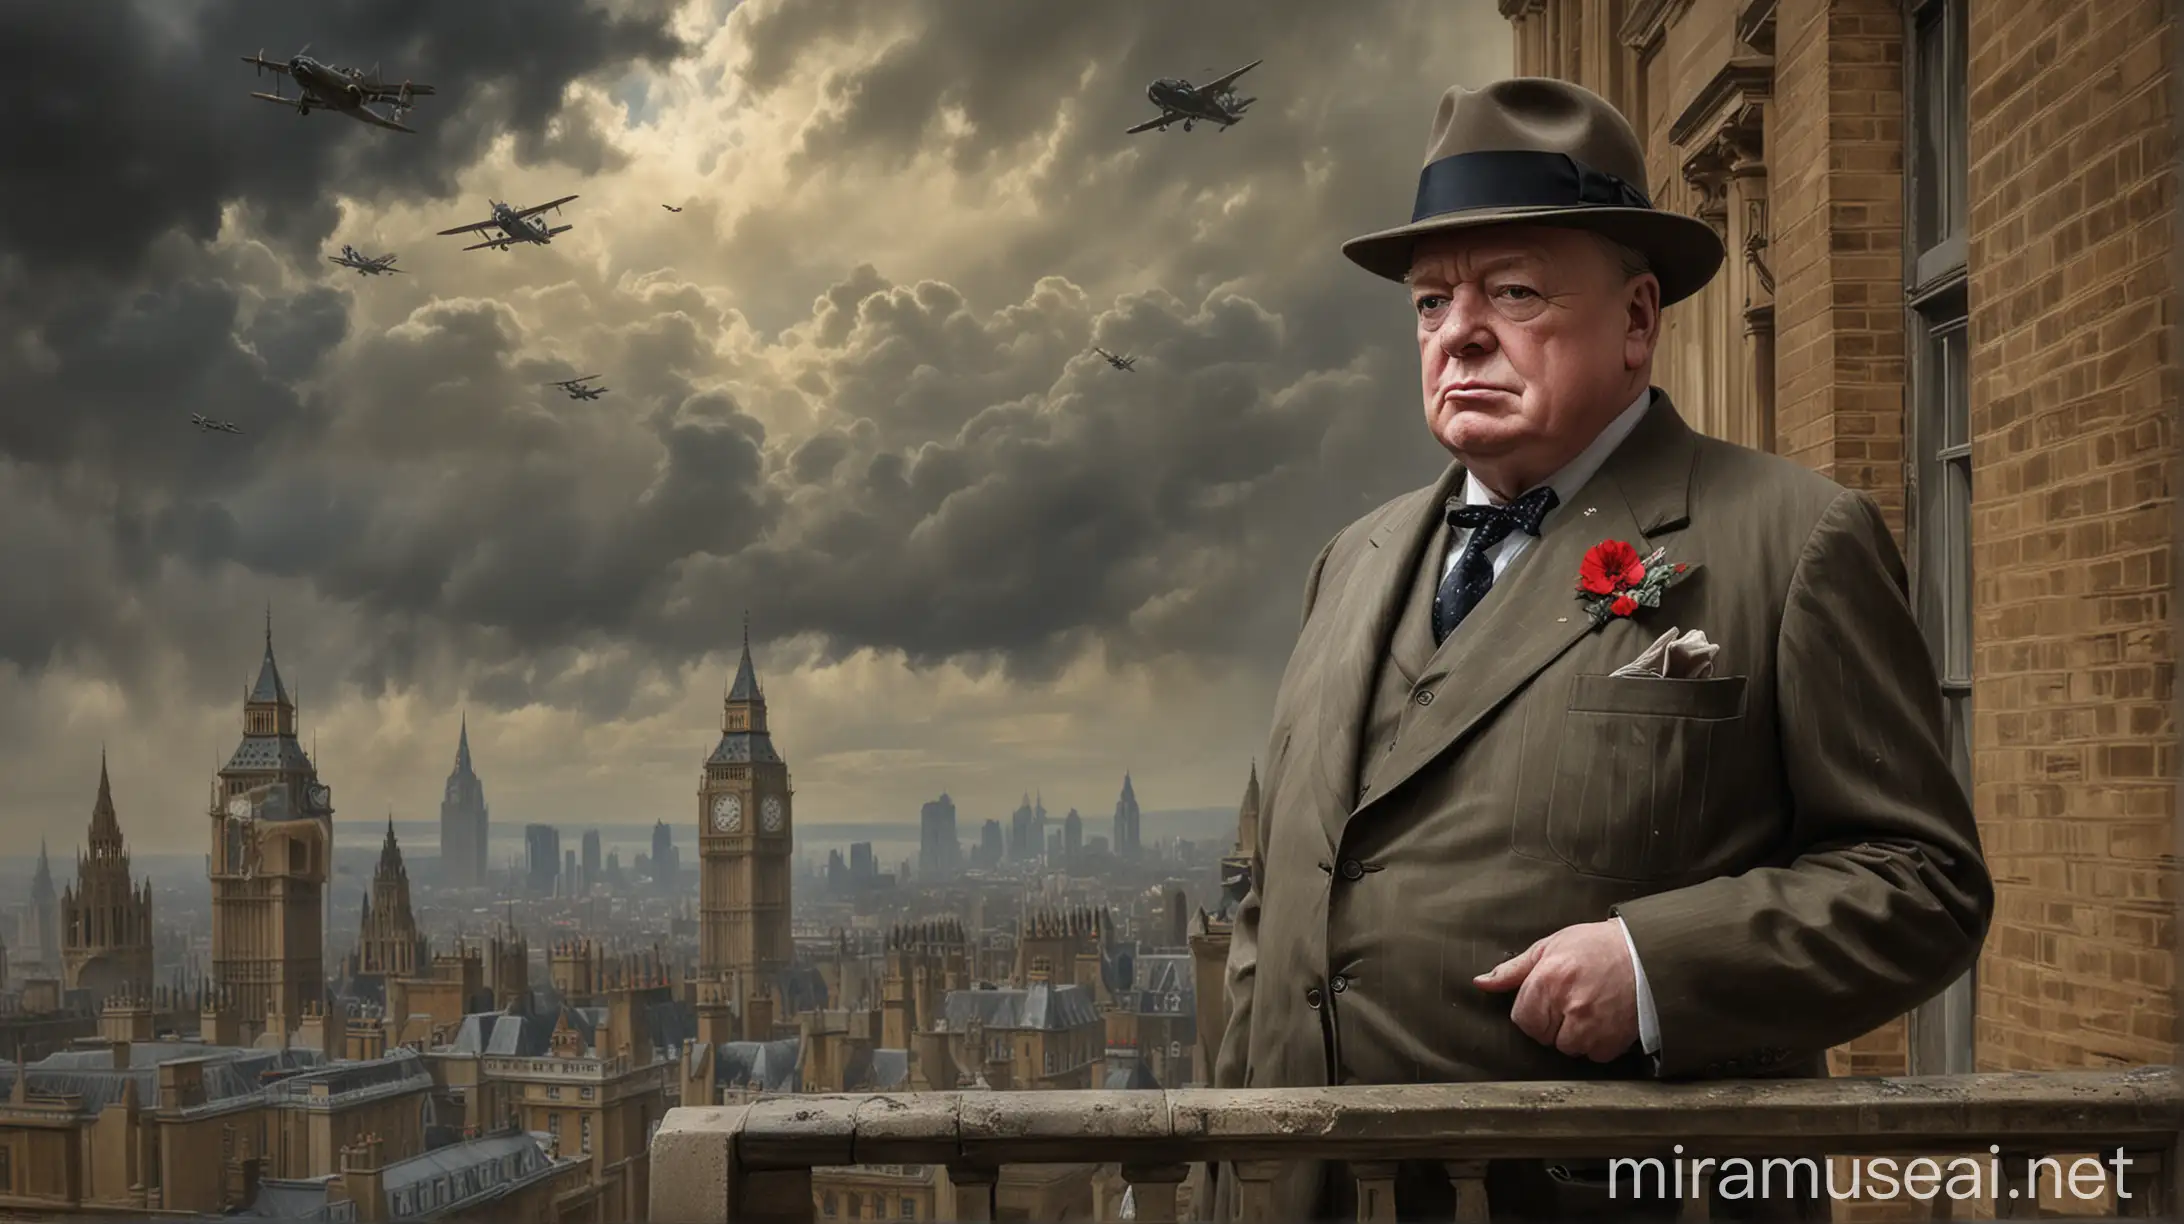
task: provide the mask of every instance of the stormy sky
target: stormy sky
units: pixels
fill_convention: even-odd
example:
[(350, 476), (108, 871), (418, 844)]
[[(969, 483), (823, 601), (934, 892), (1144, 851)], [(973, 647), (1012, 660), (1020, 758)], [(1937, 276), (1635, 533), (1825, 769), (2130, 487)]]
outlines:
[[(1491, 0), (1108, 0), (745, 0), (85, 0), (0, 6), (11, 93), (0, 142), (0, 672), (0, 827), (10, 845), (80, 842), (106, 747), (125, 834), (148, 852), (198, 849), (210, 774), (234, 747), (270, 604), (278, 658), (343, 819), (433, 818), (463, 710), (497, 822), (694, 824), (699, 765), (715, 738), (746, 615), (803, 822), (903, 820), (945, 789), (972, 830), (1031, 790), (1104, 823), (1126, 768), (1149, 809), (1232, 805), (1264, 737), (1311, 557), (1342, 524), (1443, 467), (1421, 424), (1405, 299), (1339, 257), (1343, 238), (1402, 221), (1440, 93), (1506, 73), (1510, 37)], [(282, 60), (307, 43), (315, 56), (437, 86), (410, 114), (414, 137), (252, 101), (251, 52)], [(1261, 100), (1235, 129), (1129, 135), (1155, 76), (1206, 78), (1263, 57), (1241, 90)], [(435, 231), (574, 192), (552, 247), (465, 253)], [(361, 278), (326, 261), (343, 243), (398, 256), (405, 275)], [(543, 383), (596, 372), (610, 394), (577, 403)], [(1140, 358), (1126, 374), (1090, 354), (1095, 344)], [(236, 423), (241, 435), (196, 430), (191, 413)]]

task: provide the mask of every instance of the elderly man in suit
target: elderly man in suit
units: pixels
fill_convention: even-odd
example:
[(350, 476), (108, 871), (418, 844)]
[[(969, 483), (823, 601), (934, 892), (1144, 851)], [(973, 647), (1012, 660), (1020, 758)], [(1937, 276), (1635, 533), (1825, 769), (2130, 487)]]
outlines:
[[(1416, 319), (1426, 425), (1455, 460), (1436, 484), (1398, 497), (1337, 533), (1310, 566), (1301, 632), (1275, 702), (1252, 884), (1235, 924), (1226, 982), (1230, 1018), (1214, 1070), (1219, 1087), (1825, 1075), (1824, 1052), (1926, 1001), (1974, 962), (1993, 902), (1969, 802), (1948, 761), (1937, 673), (1907, 604), (1902, 559), (1873, 501), (1788, 461), (1695, 434), (1649, 377), (1664, 308), (1702, 288), (1724, 257), (1710, 226), (1649, 205), (1637, 136), (1604, 99), (1558, 80), (1516, 79), (1444, 96), (1410, 223), (1346, 243), (1350, 260), (1408, 288)], [(1673, 1215), (1677, 1205), (1610, 1201), (1595, 1166), (1507, 1162), (1490, 1168), (1487, 1196), (1495, 1218)], [(1300, 1165), (1276, 1182), (1278, 1219), (1324, 1218), (1348, 1211), (1346, 1170)], [(1446, 1177), (1425, 1166), (1397, 1182), (1402, 1215), (1449, 1219)]]

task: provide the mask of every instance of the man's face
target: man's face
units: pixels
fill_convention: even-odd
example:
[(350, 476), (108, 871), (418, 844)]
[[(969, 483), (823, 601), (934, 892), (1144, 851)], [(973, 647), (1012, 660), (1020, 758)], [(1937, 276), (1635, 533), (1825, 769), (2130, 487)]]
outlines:
[(1632, 279), (1597, 238), (1583, 231), (1552, 227), (1498, 226), (1433, 236), (1417, 244), (1409, 282), (1417, 324), (1426, 420), (1434, 436), (1501, 496), (1512, 497), (1552, 476), (1581, 450), (1646, 387), (1659, 318), (1658, 281), (1646, 274)]

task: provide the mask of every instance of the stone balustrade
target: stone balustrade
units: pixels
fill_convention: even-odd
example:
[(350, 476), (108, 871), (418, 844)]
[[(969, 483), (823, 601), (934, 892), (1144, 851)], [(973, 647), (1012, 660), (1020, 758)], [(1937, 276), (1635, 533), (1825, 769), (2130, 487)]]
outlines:
[[(1973, 1157), (1998, 1180), (1991, 1203), (1999, 1217), (2035, 1215), (2039, 1197), (2084, 1154), (2099, 1153), (2120, 1184), (2110, 1204), (2122, 1217), (2171, 1218), (2177, 1211), (2184, 1096), (2172, 1067), (2108, 1071), (1987, 1074), (1933, 1078), (1726, 1081), (1681, 1085), (1622, 1082), (1489, 1083), (1239, 1090), (956, 1092), (778, 1096), (725, 1108), (678, 1108), (669, 1113), (652, 1144), (652, 1220), (744, 1224), (816, 1220), (810, 1178), (813, 1167), (931, 1163), (947, 1168), (961, 1221), (993, 1220), (998, 1171), (1007, 1164), (1120, 1164), (1140, 1222), (1176, 1220), (1177, 1190), (1193, 1162), (1231, 1162), (1243, 1219), (1269, 1219), (1269, 1181), (1284, 1164), (1305, 1159), (1345, 1160), (1358, 1182), (1359, 1219), (1393, 1220), (1394, 1161), (1443, 1161), (1455, 1186), (1458, 1220), (1486, 1221), (1485, 1161), (1510, 1158), (1669, 1159), (1679, 1143), (1686, 1161), (1840, 1156)], [(1970, 1209), (1942, 1194), (1913, 1194), (1936, 1219)], [(1706, 1218), (1709, 1198), (1693, 1192), (1685, 1218)], [(2058, 1157), (2057, 1174), (2034, 1160)]]

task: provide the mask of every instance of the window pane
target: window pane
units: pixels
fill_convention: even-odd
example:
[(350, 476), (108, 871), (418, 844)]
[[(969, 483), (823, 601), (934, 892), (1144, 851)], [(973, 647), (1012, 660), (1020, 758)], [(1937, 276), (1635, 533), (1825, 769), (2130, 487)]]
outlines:
[(1968, 329), (1960, 322), (1941, 336), (1940, 371), (1943, 401), (1940, 406), (1943, 418), (1939, 435), (1943, 446), (1952, 448), (1968, 444), (1969, 437)]
[(1934, 245), (1943, 234), (1946, 203), (1943, 194), (1948, 117), (1946, 104), (1947, 50), (1940, 6), (1935, 4), (1919, 15), (1913, 32), (1913, 94), (1908, 100), (1915, 113), (1911, 116), (1913, 208), (1912, 219), (1914, 251), (1925, 251)]
[(1938, 508), (1947, 520), (1944, 528), (1947, 551), (1940, 577), (1946, 585), (1947, 620), (1941, 628), (1946, 642), (1944, 669), (1946, 683), (1968, 686), (1972, 676), (1972, 587), (1970, 533), (1971, 520), (1970, 467), (1967, 461), (1953, 460), (1943, 465), (1943, 504)]

